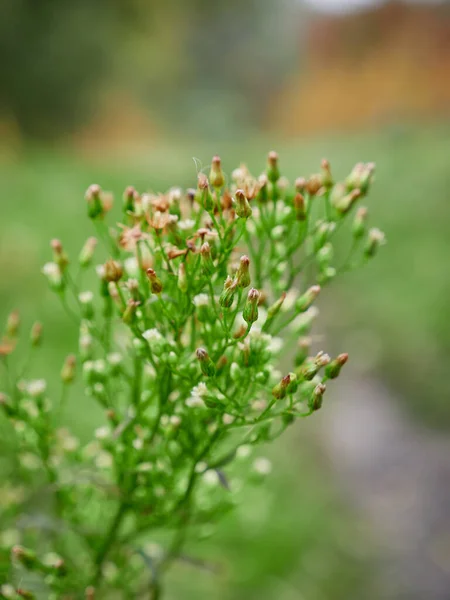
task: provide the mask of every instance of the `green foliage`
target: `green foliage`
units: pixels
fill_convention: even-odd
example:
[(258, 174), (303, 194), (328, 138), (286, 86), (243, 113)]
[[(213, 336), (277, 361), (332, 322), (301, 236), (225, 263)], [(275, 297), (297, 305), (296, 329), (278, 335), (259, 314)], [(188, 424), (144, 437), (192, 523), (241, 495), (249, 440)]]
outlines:
[[(368, 193), (375, 166), (359, 162), (343, 183), (335, 183), (328, 161), (322, 161), (321, 171), (292, 185), (279, 173), (278, 156), (271, 152), (265, 172), (256, 179), (243, 164), (226, 178), (219, 157), (213, 158), (209, 179), (200, 171), (196, 189), (171, 188), (166, 194), (142, 193), (129, 186), (122, 199), (122, 222), (116, 227), (107, 227), (107, 216), (113, 205), (113, 195), (92, 184), (86, 192), (87, 214), (96, 230), (96, 238), (89, 237), (75, 259), (58, 238), (51, 242), (53, 257), (41, 270), (79, 336), (78, 350), (61, 361), (59, 395), (50, 397), (46, 379), (27, 379), (28, 366), (41, 346), (41, 326), (33, 326), (26, 355), (15, 360), (21, 323), (17, 312), (9, 315), (0, 349), (5, 375), (0, 403), (11, 426), (12, 498), (3, 512), (4, 529), (18, 533), (12, 551), (12, 581), (17, 587), (23, 578), (29, 587), (18, 593), (58, 598), (64, 593), (85, 593), (86, 597), (109, 597), (119, 590), (123, 597), (161, 596), (164, 574), (175, 559), (181, 559), (186, 541), (201, 539), (207, 526), (214, 525), (234, 507), (240, 487), (259, 482), (271, 472), (271, 462), (264, 457), (250, 458), (253, 448), (277, 439), (297, 418), (308, 417), (321, 408), (328, 381), (336, 378), (349, 357), (344, 353), (331, 360), (325, 352), (309, 353), (309, 334), (318, 310), (313, 305), (322, 288), (340, 274), (367, 263), (385, 240), (379, 229), (366, 229), (365, 212), (354, 214), (354, 204)], [(96, 404), (104, 420), (91, 439), (81, 440), (64, 424), (77, 372), (87, 403)], [(18, 526), (18, 516), (34, 494), (39, 500), (32, 527)], [(148, 531), (163, 533), (162, 552), (149, 554), (144, 543)], [(333, 249), (340, 232), (347, 238), (348, 247), (342, 256)], [(292, 365), (286, 366), (286, 349), (299, 339)], [(300, 277), (300, 292), (294, 287)]]

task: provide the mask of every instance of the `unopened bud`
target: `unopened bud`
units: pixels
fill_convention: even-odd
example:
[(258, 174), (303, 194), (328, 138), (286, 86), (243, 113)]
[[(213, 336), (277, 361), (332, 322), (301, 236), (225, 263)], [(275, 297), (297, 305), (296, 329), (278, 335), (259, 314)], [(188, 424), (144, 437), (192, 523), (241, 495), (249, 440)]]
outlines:
[(11, 553), (13, 558), (23, 565), (27, 570), (32, 570), (40, 564), (34, 552), (19, 545), (17, 545), (12, 547)]
[(302, 380), (311, 381), (315, 376), (318, 372), (320, 368), (318, 364), (316, 363), (314, 358), (309, 358), (296, 369), (296, 373), (299, 379)]
[(131, 324), (135, 321), (137, 308), (140, 304), (140, 302), (132, 299), (129, 299), (126, 306), (122, 316), (122, 321), (127, 324)]
[(95, 600), (96, 593), (95, 592), (95, 588), (92, 586), (90, 586), (85, 589), (85, 600)]
[(280, 177), (278, 162), (279, 158), (277, 153), (275, 151), (271, 151), (268, 155), (266, 172), (268, 180), (272, 183), (276, 183)]
[(252, 288), (248, 293), (247, 299), (243, 311), (243, 319), (247, 322), (248, 326), (257, 321), (258, 317), (258, 304), (260, 296), (260, 292), (256, 289)]
[(237, 281), (232, 279), (229, 275), (225, 281), (223, 289), (219, 298), (219, 305), (224, 308), (229, 308), (232, 306), (235, 292), (237, 287)]
[(298, 376), (294, 373), (289, 373), (290, 381), (287, 387), (287, 394), (293, 394), (297, 391), (299, 383)]
[(58, 239), (53, 239), (50, 244), (53, 251), (53, 258), (54, 262), (58, 265), (61, 271), (64, 271), (69, 261), (66, 253), (63, 248), (62, 242)]
[(146, 271), (147, 276), (150, 282), (150, 285), (152, 293), (156, 294), (160, 294), (163, 290), (163, 286), (161, 281), (154, 270), (155, 269), (149, 268)]
[(332, 201), (336, 209), (341, 215), (345, 215), (349, 212), (356, 202), (362, 195), (361, 189), (357, 188), (352, 190), (348, 193), (338, 199), (337, 199), (336, 195), (332, 200)]
[(186, 272), (186, 267), (184, 262), (181, 262), (178, 269), (178, 281), (177, 285), (181, 292), (186, 293), (188, 289), (188, 284)]
[(240, 258), (240, 265), (236, 274), (236, 279), (238, 287), (244, 288), (249, 286), (251, 282), (250, 273), (249, 271), (250, 259), (245, 255)]
[(216, 155), (213, 157), (212, 162), (209, 178), (211, 185), (215, 188), (219, 189), (223, 187), (225, 182), (224, 174), (222, 170), (220, 157)]
[(267, 313), (267, 320), (272, 320), (279, 312), (285, 300), (286, 296), (286, 292), (283, 292), (278, 300), (272, 305), (268, 308)]
[(330, 356), (322, 351), (320, 351), (316, 356), (314, 360), (315, 364), (320, 368), (321, 368), (329, 364), (331, 359), (330, 360)]
[(20, 587), (21, 588), (17, 588), (16, 592), (19, 597), (24, 599), (27, 600), (36, 600), (36, 597), (33, 592), (24, 588)]
[(323, 185), (323, 178), (321, 174), (314, 174), (310, 176), (311, 177), (307, 180), (306, 187), (306, 191), (312, 196), (314, 196), (322, 189)]
[(343, 366), (348, 360), (348, 353), (344, 353), (339, 355), (326, 366), (325, 370), (325, 374), (328, 379), (334, 379), (338, 377)]
[(56, 291), (61, 291), (64, 287), (64, 282), (60, 268), (55, 262), (46, 263), (42, 269), (42, 272), (46, 278), (51, 288)]
[(297, 300), (295, 305), (297, 312), (305, 312), (313, 303), (320, 293), (321, 289), (319, 285), (313, 285), (301, 296)]
[(95, 219), (103, 214), (103, 206), (101, 200), (101, 190), (100, 186), (96, 184), (92, 184), (86, 191), (85, 198), (87, 202), (88, 208), (88, 215), (90, 219)]
[(302, 336), (298, 342), (298, 349), (295, 358), (295, 362), (296, 366), (301, 366), (305, 361), (309, 354), (310, 349), (312, 341), (310, 337)]
[(210, 246), (208, 242), (204, 242), (200, 249), (201, 258), (201, 262), (203, 270), (206, 275), (211, 275), (214, 273), (215, 269), (211, 254), (211, 250)]
[(18, 311), (14, 310), (8, 315), (6, 325), (6, 333), (8, 337), (12, 338), (16, 337), (19, 329), (20, 323), (20, 315)]
[(366, 231), (366, 226), (368, 211), (366, 207), (361, 207), (357, 210), (352, 226), (352, 232), (355, 239), (359, 239), (363, 237)]
[(303, 177), (298, 177), (295, 181), (295, 186), (296, 192), (300, 193), (301, 194), (305, 191), (307, 183), (307, 180)]
[(68, 355), (63, 365), (61, 372), (61, 379), (64, 384), (68, 384), (72, 382), (75, 378), (76, 366), (76, 357), (73, 355)]
[(86, 241), (80, 252), (78, 260), (81, 267), (84, 268), (88, 267), (91, 264), (95, 249), (97, 245), (97, 239), (94, 237), (89, 237)]
[(197, 190), (195, 196), (196, 199), (200, 205), (205, 211), (210, 212), (214, 209), (214, 201), (209, 188), (209, 184), (208, 179), (204, 174), (200, 173), (198, 176), (198, 181)]
[(258, 191), (256, 196), (256, 200), (260, 203), (265, 203), (269, 200), (268, 187), (268, 180), (267, 175), (264, 173), (259, 176), (257, 183)]
[(79, 293), (78, 297), (83, 318), (89, 320), (94, 316), (93, 294), (90, 290)]
[(238, 217), (246, 219), (252, 215), (252, 210), (243, 190), (238, 189), (235, 193), (236, 207), (236, 213)]
[(364, 254), (369, 258), (373, 257), (376, 253), (379, 247), (386, 243), (385, 234), (380, 230), (376, 228), (371, 228), (368, 233), (368, 238), (364, 250)]
[(119, 282), (123, 275), (123, 268), (121, 264), (116, 260), (110, 259), (105, 263), (104, 268), (105, 268), (104, 275), (104, 279), (108, 282)]
[(128, 186), (125, 190), (123, 196), (123, 209), (125, 213), (134, 212), (136, 200), (140, 197), (138, 193), (133, 186)]
[(331, 173), (330, 164), (328, 160), (324, 158), (321, 162), (322, 176), (322, 185), (326, 188), (328, 189), (332, 187), (333, 183), (333, 179)]
[(314, 389), (309, 402), (309, 406), (312, 411), (316, 411), (320, 409), (322, 405), (323, 400), (323, 396), (326, 390), (326, 384), (319, 383)]
[(328, 243), (318, 250), (317, 255), (317, 260), (322, 270), (326, 269), (330, 264), (333, 258), (333, 248), (332, 244)]
[(285, 398), (287, 393), (288, 388), (291, 382), (291, 378), (290, 374), (288, 374), (276, 385), (274, 386), (272, 390), (272, 394), (277, 400)]
[(367, 194), (367, 193), (372, 182), (375, 169), (375, 163), (358, 163), (354, 168), (346, 180), (346, 185), (349, 190), (359, 189), (363, 195)]
[(295, 211), (296, 219), (300, 221), (304, 221), (306, 218), (306, 209), (304, 196), (300, 193), (299, 192), (295, 195), (294, 200), (294, 207)]
[(196, 351), (196, 356), (199, 361), (202, 373), (206, 376), (213, 377), (216, 373), (216, 368), (207, 351), (203, 348), (198, 348)]

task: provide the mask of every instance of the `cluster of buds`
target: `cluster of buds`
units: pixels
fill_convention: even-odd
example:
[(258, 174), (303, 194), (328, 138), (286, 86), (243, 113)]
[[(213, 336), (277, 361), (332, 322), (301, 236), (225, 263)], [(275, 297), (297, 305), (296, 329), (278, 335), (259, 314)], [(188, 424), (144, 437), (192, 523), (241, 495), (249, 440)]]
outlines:
[[(276, 438), (297, 418), (311, 415), (321, 408), (326, 386), (340, 375), (348, 354), (332, 358), (323, 351), (313, 351), (311, 331), (318, 313), (316, 303), (329, 283), (337, 276), (372, 259), (385, 239), (379, 229), (367, 229), (368, 210), (358, 205), (371, 189), (374, 165), (358, 164), (344, 181), (335, 181), (329, 162), (324, 160), (316, 174), (297, 178), (292, 184), (282, 174), (278, 153), (270, 152), (263, 172), (254, 177), (243, 164), (226, 177), (219, 157), (214, 155), (210, 168), (198, 175), (195, 189), (170, 188), (164, 195), (126, 187), (119, 210), (123, 216), (116, 230), (104, 222), (113, 206), (112, 195), (93, 184), (86, 192), (87, 211), (98, 232), (98, 239), (89, 236), (73, 261), (59, 240), (51, 241), (52, 259), (42, 270), (68, 316), (79, 325), (78, 347), (60, 366), (60, 399), (50, 399), (53, 389), (42, 380), (23, 380), (25, 367), (12, 370), (0, 395), (0, 408), (14, 424), (21, 472), (28, 478), (30, 469), (40, 469), (54, 495), (57, 517), (68, 525), (57, 529), (54, 542), (68, 554), (50, 566), (20, 545), (11, 554), (21, 568), (43, 574), (54, 598), (80, 593), (92, 599), (118, 593), (137, 598), (148, 577), (144, 566), (127, 559), (136, 551), (135, 537), (155, 526), (175, 528), (175, 539), (160, 569), (157, 559), (151, 569), (159, 575), (180, 550), (185, 525), (220, 516), (232, 505), (225, 494), (233, 485), (233, 457), (241, 456), (250, 432), (252, 447)], [(97, 404), (104, 419), (93, 440), (82, 448), (60, 423), (74, 383), (85, 392), (88, 402)], [(0, 358), (7, 368), (21, 328), (18, 312), (8, 317), (0, 347)], [(334, 242), (343, 220), (350, 220), (348, 248)], [(108, 575), (110, 559), (133, 569), (132, 575)], [(42, 326), (36, 322), (28, 338), (31, 350), (41, 346)], [(291, 340), (298, 344), (290, 367), (283, 352)], [(71, 546), (60, 540), (70, 530), (84, 542)], [(260, 459), (255, 470), (268, 475), (271, 466)], [(36, 542), (33, 532), (20, 541), (27, 547)], [(82, 477), (84, 462), (89, 464), (89, 478)], [(98, 277), (87, 276), (91, 267)], [(11, 373), (22, 373), (16, 381)], [(75, 565), (86, 565), (81, 573)]]

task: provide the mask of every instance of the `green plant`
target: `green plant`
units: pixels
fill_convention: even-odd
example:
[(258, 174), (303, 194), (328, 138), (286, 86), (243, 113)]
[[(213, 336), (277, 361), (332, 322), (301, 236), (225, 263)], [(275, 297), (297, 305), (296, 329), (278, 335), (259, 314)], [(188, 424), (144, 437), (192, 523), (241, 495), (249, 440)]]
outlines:
[[(161, 597), (164, 572), (179, 555), (187, 539), (198, 536), (203, 526), (218, 520), (233, 506), (232, 488), (241, 480), (257, 482), (270, 472), (270, 461), (259, 456), (249, 464), (252, 448), (275, 439), (297, 418), (309, 417), (322, 406), (327, 381), (336, 378), (349, 357), (344, 353), (332, 359), (322, 351), (311, 354), (310, 332), (317, 313), (314, 303), (320, 292), (336, 275), (361, 265), (373, 257), (385, 238), (378, 229), (367, 230), (367, 209), (355, 205), (369, 191), (374, 169), (373, 164), (358, 164), (343, 183), (334, 183), (328, 162), (323, 160), (320, 173), (291, 184), (279, 174), (278, 156), (271, 151), (265, 173), (255, 179), (244, 165), (235, 170), (228, 185), (218, 157), (214, 157), (208, 177), (200, 171), (196, 188), (184, 193), (175, 187), (164, 194), (140, 193), (128, 187), (123, 196), (123, 223), (108, 229), (105, 219), (112, 206), (112, 196), (94, 184), (86, 192), (88, 214), (98, 234), (88, 239), (79, 254), (76, 274), (60, 240), (52, 240), (53, 261), (44, 265), (43, 274), (80, 332), (78, 353), (67, 357), (61, 369), (62, 397), (53, 403), (47, 397), (45, 380), (24, 380), (31, 356), (42, 340), (42, 327), (36, 323), (30, 334), (30, 356), (21, 364), (10, 364), (21, 322), (17, 313), (10, 314), (0, 351), (5, 369), (5, 390), (0, 397), (1, 405), (12, 426), (11, 459), (15, 465), (10, 498), (2, 514), (3, 542), (13, 561), (3, 556), (2, 571), (9, 582), (0, 589), (5, 598), (72, 598)], [(79, 362), (85, 393), (102, 408), (105, 421), (88, 444), (82, 445), (64, 425), (64, 412), (76, 374)], [(103, 261), (97, 267), (97, 294), (83, 287), (96, 253), (103, 252)], [(333, 239), (347, 228), (350, 241), (345, 257), (334, 256)], [(149, 534), (164, 533), (163, 552), (149, 554), (145, 541)], [(37, 505), (41, 524), (19, 525), (20, 517), (27, 513), (30, 501)], [(284, 366), (291, 342), (296, 342), (293, 366)]]

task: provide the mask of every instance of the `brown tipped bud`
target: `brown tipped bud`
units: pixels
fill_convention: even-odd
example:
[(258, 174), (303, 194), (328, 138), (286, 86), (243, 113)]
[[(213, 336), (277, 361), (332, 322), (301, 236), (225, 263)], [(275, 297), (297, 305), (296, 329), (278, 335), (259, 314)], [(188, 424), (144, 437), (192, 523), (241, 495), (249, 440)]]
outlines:
[(126, 306), (122, 316), (122, 321), (127, 324), (131, 324), (135, 321), (136, 315), (136, 311), (141, 302), (131, 299), (129, 299)]
[(348, 360), (349, 355), (346, 353), (344, 353), (339, 355), (333, 360), (328, 364), (325, 370), (325, 374), (328, 379), (334, 379), (338, 377), (343, 366)]
[(237, 286), (243, 288), (250, 286), (251, 281), (249, 269), (250, 264), (250, 260), (247, 255), (243, 255), (240, 259), (240, 265), (237, 272), (236, 271), (236, 276)]
[(268, 179), (267, 175), (264, 173), (259, 176), (257, 184), (259, 189), (256, 197), (258, 202), (262, 203), (266, 203), (267, 202), (269, 198), (268, 189)]
[(104, 277), (105, 281), (110, 282), (119, 282), (123, 275), (123, 268), (121, 264), (116, 260), (110, 259), (104, 265), (105, 270), (104, 273)]
[(8, 315), (6, 325), (6, 333), (8, 337), (12, 338), (16, 337), (19, 329), (20, 323), (20, 316), (19, 311), (15, 310)]
[(216, 368), (207, 351), (203, 348), (198, 348), (196, 351), (196, 356), (200, 364), (201, 370), (204, 375), (209, 377), (213, 377), (216, 373)]
[(236, 207), (235, 209), (238, 217), (246, 219), (252, 215), (252, 210), (243, 190), (239, 189), (235, 192)]
[(78, 260), (81, 267), (86, 268), (91, 264), (95, 249), (97, 245), (97, 239), (94, 237), (89, 237), (86, 241), (83, 247), (80, 252)]
[(178, 282), (177, 284), (179, 289), (184, 293), (186, 293), (188, 289), (188, 284), (186, 272), (186, 267), (184, 262), (183, 262), (179, 264), (178, 273)]
[(224, 308), (230, 308), (233, 302), (234, 296), (237, 286), (237, 280), (234, 280), (228, 275), (225, 281), (223, 289), (219, 298), (219, 305)]
[(368, 213), (368, 209), (365, 207), (359, 207), (356, 213), (352, 226), (352, 231), (354, 238), (359, 239), (364, 236), (366, 229), (366, 225)]
[(128, 186), (125, 190), (123, 196), (123, 209), (125, 213), (134, 212), (136, 200), (139, 198), (139, 195), (133, 186)]
[(211, 185), (215, 188), (219, 189), (224, 186), (225, 180), (221, 165), (221, 161), (220, 157), (216, 155), (213, 158), (209, 177)]
[(333, 183), (329, 161), (326, 159), (322, 159), (321, 163), (322, 175), (322, 185), (326, 188), (328, 189), (332, 187)]
[(211, 254), (211, 250), (210, 246), (208, 242), (204, 242), (200, 248), (201, 260), (202, 267), (205, 274), (210, 275), (214, 273), (215, 269)]
[(260, 294), (258, 290), (252, 287), (248, 293), (247, 299), (243, 311), (243, 319), (247, 322), (248, 326), (257, 321), (258, 317), (258, 303), (260, 298)]
[(376, 253), (379, 247), (386, 243), (385, 235), (382, 231), (377, 228), (373, 228), (369, 230), (367, 241), (364, 249), (364, 253), (367, 258), (373, 257)]
[(96, 594), (95, 589), (93, 586), (90, 586), (85, 589), (85, 600), (95, 600), (95, 598)]
[(287, 374), (277, 385), (276, 384), (272, 390), (272, 394), (277, 400), (285, 398), (286, 394), (287, 394), (288, 388), (291, 382), (291, 374)]
[(160, 294), (163, 290), (163, 286), (161, 281), (157, 275), (153, 268), (148, 268), (146, 271), (147, 276), (150, 282), (150, 285), (152, 293), (156, 294)]
[(15, 545), (11, 550), (12, 557), (23, 565), (27, 570), (32, 570), (39, 565), (39, 561), (37, 559), (36, 554), (32, 551), (19, 545)]
[(306, 184), (306, 190), (311, 196), (315, 196), (322, 189), (323, 185), (323, 179), (321, 174), (315, 174), (311, 175)]
[(68, 355), (63, 365), (61, 372), (61, 379), (64, 384), (69, 384), (74, 380), (76, 371), (76, 358), (74, 354)]
[(295, 181), (295, 186), (296, 192), (301, 193), (301, 194), (305, 191), (307, 183), (307, 180), (303, 177), (298, 177)]
[(272, 305), (268, 308), (267, 313), (267, 318), (265, 324), (264, 322), (263, 331), (267, 331), (269, 328), (271, 323), (280, 311), (286, 297), (286, 292), (283, 292), (280, 298)]
[(202, 208), (208, 212), (211, 212), (214, 208), (214, 201), (210, 191), (209, 186), (208, 178), (201, 172), (198, 176), (198, 181), (197, 190), (195, 194), (195, 198)]
[(304, 197), (301, 193), (297, 193), (294, 198), (294, 207), (295, 211), (296, 219), (300, 221), (304, 221), (306, 218), (306, 205)]
[(20, 587), (16, 591), (17, 595), (26, 600), (35, 600), (36, 596), (30, 591)]
[(370, 186), (373, 181), (373, 177), (375, 169), (375, 163), (358, 163), (347, 178), (345, 182), (348, 190), (359, 189), (363, 195), (367, 194)]
[(297, 299), (296, 304), (296, 308), (297, 312), (305, 312), (313, 303), (320, 293), (321, 289), (319, 285), (314, 285), (309, 288), (304, 294)]
[(314, 389), (309, 402), (309, 406), (312, 411), (316, 411), (320, 409), (322, 405), (323, 400), (323, 396), (326, 390), (326, 385), (320, 382)]
[(280, 177), (278, 162), (279, 158), (277, 153), (275, 151), (271, 151), (268, 155), (266, 172), (268, 180), (272, 183), (276, 183)]
[(85, 196), (88, 206), (88, 214), (89, 218), (94, 219), (102, 215), (104, 211), (103, 206), (101, 200), (101, 190), (100, 186), (96, 184), (92, 184), (87, 190)]
[(59, 239), (53, 239), (50, 244), (53, 251), (53, 259), (55, 263), (59, 266), (61, 271), (63, 272), (69, 261), (67, 255), (64, 251), (62, 243)]

